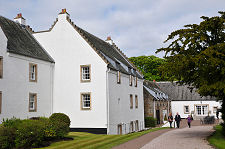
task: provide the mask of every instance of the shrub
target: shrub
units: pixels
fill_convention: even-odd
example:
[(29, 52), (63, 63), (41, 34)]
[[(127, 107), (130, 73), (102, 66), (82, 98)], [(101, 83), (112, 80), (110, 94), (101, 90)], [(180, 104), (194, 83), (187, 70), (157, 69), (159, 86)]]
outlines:
[(70, 120), (68, 116), (62, 113), (55, 113), (51, 115), (49, 119), (50, 121), (50, 128), (52, 128), (52, 132), (55, 132), (55, 134), (57, 138), (61, 138), (65, 137), (68, 133), (69, 132)]
[(64, 122), (69, 128), (70, 124), (70, 119), (66, 114), (62, 113), (54, 113), (49, 117), (50, 121), (54, 122), (52, 121), (57, 122), (55, 121), (60, 122)]
[(4, 118), (2, 124), (5, 128), (6, 127), (15, 128), (16, 129), (18, 125), (23, 121), (19, 119), (18, 119), (14, 117), (13, 118), (4, 120)]
[(15, 136), (15, 129), (14, 129), (10, 127), (4, 127), (3, 125), (1, 126), (0, 127), (0, 148), (3, 149), (10, 149), (15, 147), (15, 142), (14, 144)]
[(155, 127), (156, 125), (156, 119), (152, 117), (145, 117), (145, 127)]
[(15, 146), (18, 148), (23, 148), (38, 147), (43, 145), (44, 144), (45, 132), (45, 123), (39, 122), (41, 121), (33, 120), (23, 120), (18, 126), (17, 128), (15, 142)]

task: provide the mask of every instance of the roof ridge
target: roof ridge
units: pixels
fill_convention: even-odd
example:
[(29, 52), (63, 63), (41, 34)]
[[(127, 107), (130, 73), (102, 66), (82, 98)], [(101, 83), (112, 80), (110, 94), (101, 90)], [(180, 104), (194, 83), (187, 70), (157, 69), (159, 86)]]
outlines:
[[(80, 33), (81, 28), (74, 24), (75, 23), (70, 20), (72, 19), (67, 18), (67, 20), (74, 28), (82, 37), (94, 50), (103, 60), (106, 64), (109, 64), (109, 62), (96, 48), (84, 35), (81, 31)], [(93, 37), (94, 36), (99, 39), (99, 38), (92, 34), (90, 32), (89, 35), (90, 33)]]

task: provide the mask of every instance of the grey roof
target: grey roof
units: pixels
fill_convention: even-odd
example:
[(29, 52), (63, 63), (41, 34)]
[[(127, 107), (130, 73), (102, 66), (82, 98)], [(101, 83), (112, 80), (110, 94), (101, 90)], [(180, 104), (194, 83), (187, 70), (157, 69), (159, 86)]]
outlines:
[(8, 40), (7, 43), (7, 51), (13, 53), (21, 55), (38, 59), (50, 62), (54, 62), (54, 61), (48, 54), (35, 39), (32, 34), (28, 31), (26, 26), (20, 24), (1, 16), (0, 17), (0, 26)]
[(206, 97), (201, 97), (196, 91), (196, 89), (190, 90), (188, 85), (183, 85), (181, 86), (175, 83), (169, 82), (157, 82), (156, 84), (166, 93), (167, 93), (169, 97), (170, 97), (172, 101), (208, 101), (212, 101), (216, 100), (216, 98), (208, 96)]
[(144, 91), (145, 90), (150, 94), (156, 99), (171, 100), (167, 97), (169, 96), (162, 90), (161, 89), (156, 83), (150, 81), (144, 80), (143, 87)]
[[(133, 74), (131, 75), (136, 76), (139, 78), (144, 78), (139, 74), (141, 73), (137, 73), (136, 68), (128, 60), (118, 48), (115, 44), (112, 45), (99, 38), (77, 26), (75, 26), (76, 28), (82, 36), (84, 38), (88, 41), (90, 45), (94, 47), (97, 51), (99, 53), (109, 62), (108, 67), (112, 68), (112, 69), (121, 71), (122, 73), (129, 74)], [(131, 68), (131, 70), (128, 69)]]

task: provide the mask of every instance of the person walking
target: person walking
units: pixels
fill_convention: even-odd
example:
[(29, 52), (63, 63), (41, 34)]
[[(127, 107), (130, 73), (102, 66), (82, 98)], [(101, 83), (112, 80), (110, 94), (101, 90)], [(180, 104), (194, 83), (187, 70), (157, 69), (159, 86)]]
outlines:
[(192, 120), (190, 115), (188, 115), (187, 120), (187, 122), (190, 129), (191, 126), (191, 122)]
[(180, 126), (180, 124), (181, 118), (178, 112), (177, 113), (175, 117), (175, 119), (177, 126), (178, 129)]
[(169, 112), (168, 121), (170, 124), (170, 128), (172, 128), (173, 117), (171, 112), (170, 114)]

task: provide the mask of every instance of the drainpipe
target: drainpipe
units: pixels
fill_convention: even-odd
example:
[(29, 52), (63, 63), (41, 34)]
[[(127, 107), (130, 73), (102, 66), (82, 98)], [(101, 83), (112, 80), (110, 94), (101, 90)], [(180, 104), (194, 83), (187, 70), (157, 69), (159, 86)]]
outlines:
[(155, 100), (153, 98), (153, 113), (155, 119), (156, 117), (155, 104)]
[(108, 75), (109, 77), (108, 73), (110, 72), (110, 68), (107, 68), (106, 75), (106, 95), (107, 101), (106, 99), (107, 105), (107, 134), (109, 134), (109, 86)]

